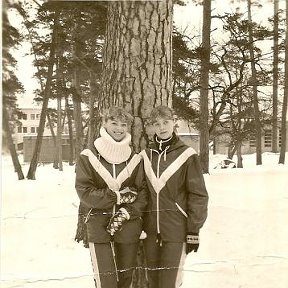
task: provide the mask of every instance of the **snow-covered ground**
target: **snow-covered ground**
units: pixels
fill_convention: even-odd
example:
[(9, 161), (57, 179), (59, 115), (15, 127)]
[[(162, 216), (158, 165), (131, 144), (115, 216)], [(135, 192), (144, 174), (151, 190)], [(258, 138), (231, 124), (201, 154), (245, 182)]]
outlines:
[[(184, 279), (183, 288), (284, 288), (288, 286), (288, 165), (278, 165), (279, 154), (264, 153), (262, 166), (255, 166), (255, 155), (244, 155), (244, 169), (211, 169), (210, 175), (204, 175), (210, 198), (208, 219), (201, 232), (200, 248), (197, 253), (189, 254), (184, 267)], [(1, 229), (1, 288), (20, 288), (85, 288), (94, 287), (89, 251), (73, 240), (76, 228), (78, 199), (74, 187), (74, 166), (69, 166), (65, 163), (63, 172), (53, 169), (51, 164), (42, 165), (37, 168), (36, 176), (37, 180), (26, 180), (18, 181), (9, 156), (3, 155), (2, 160)], [(224, 156), (216, 155), (211, 157), (211, 168), (215, 167)], [(23, 169), (26, 176), (28, 165), (23, 163)], [(288, 153), (285, 160), (288, 162)]]

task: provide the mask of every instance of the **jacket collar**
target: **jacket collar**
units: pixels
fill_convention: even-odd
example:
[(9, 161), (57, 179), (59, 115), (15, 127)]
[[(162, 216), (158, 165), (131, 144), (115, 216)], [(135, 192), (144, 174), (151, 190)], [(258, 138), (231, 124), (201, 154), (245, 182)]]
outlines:
[(97, 150), (101, 156), (102, 157), (108, 162), (112, 164), (119, 164), (128, 160), (130, 156), (132, 151), (130, 145), (131, 140), (131, 136), (128, 132), (124, 139), (123, 139), (119, 142), (116, 141), (109, 135), (104, 127), (101, 127), (100, 132), (100, 137), (98, 138), (94, 141), (94, 145)]

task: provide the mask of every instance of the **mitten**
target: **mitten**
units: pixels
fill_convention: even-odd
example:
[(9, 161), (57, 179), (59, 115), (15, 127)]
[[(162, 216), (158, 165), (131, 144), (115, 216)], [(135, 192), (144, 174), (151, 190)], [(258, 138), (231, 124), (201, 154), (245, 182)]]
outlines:
[(129, 204), (133, 203), (136, 199), (137, 195), (137, 192), (135, 188), (131, 187), (127, 187), (120, 191), (119, 192), (119, 201), (117, 201), (117, 203), (118, 205), (123, 204)]
[(89, 209), (85, 207), (84, 206), (82, 203), (80, 203), (78, 211), (78, 220), (76, 233), (75, 237), (75, 241), (79, 242), (83, 241), (83, 244), (85, 248), (88, 248), (88, 237), (86, 221), (85, 222)]
[(197, 233), (189, 233), (189, 231), (186, 237), (186, 254), (187, 254), (193, 251), (196, 253), (199, 247), (199, 234)]
[(112, 236), (118, 231), (121, 231), (123, 224), (125, 221), (130, 219), (130, 216), (128, 212), (125, 208), (122, 207), (112, 216), (106, 229), (108, 233)]

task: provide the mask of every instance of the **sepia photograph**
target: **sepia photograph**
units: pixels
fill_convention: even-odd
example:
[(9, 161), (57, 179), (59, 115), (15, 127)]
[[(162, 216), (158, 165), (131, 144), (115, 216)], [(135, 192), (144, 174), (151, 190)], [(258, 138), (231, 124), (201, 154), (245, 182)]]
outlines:
[(288, 0), (6, 0), (2, 0), (2, 66), (1, 111), (2, 135), (1, 139), (0, 286), (5, 288), (288, 288), (288, 66)]

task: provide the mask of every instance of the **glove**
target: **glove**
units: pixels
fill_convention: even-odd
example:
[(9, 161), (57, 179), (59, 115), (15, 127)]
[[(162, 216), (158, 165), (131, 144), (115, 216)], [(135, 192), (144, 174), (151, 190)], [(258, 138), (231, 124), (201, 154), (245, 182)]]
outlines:
[(130, 216), (128, 212), (125, 208), (122, 207), (112, 216), (106, 229), (108, 233), (112, 236), (118, 231), (121, 231), (122, 227), (124, 222), (130, 219)]
[(196, 253), (199, 247), (199, 234), (197, 233), (188, 233), (186, 237), (186, 254), (187, 254), (193, 251)]
[(137, 195), (137, 192), (135, 188), (131, 187), (127, 187), (120, 191), (119, 192), (119, 201), (117, 201), (117, 203), (118, 205), (123, 204), (129, 204), (133, 203), (136, 199)]

